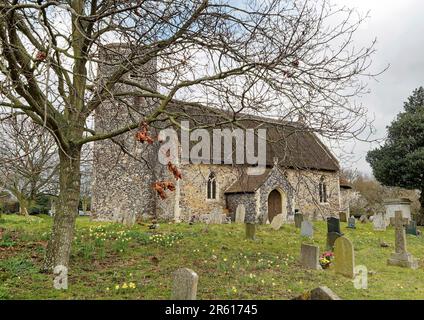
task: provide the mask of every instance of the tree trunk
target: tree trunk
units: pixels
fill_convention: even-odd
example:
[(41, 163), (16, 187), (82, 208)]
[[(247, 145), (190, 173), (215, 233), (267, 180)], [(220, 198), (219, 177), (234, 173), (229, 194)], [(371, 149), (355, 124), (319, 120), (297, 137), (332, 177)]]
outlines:
[(417, 222), (417, 225), (424, 226), (424, 190), (421, 190), (420, 193), (420, 199), (419, 197), (420, 205), (421, 205), (420, 210), (416, 218)]
[(19, 214), (24, 216), (28, 216), (29, 214), (27, 207), (25, 205), (24, 201), (20, 202), (19, 203)]
[(56, 211), (54, 217), (53, 227), (44, 262), (43, 271), (47, 272), (51, 272), (55, 266), (62, 265), (68, 268), (72, 244), (74, 236), (76, 218), (78, 214), (78, 208), (80, 192), (80, 160), (81, 152), (80, 148), (74, 148), (65, 152), (60, 149), (59, 154), (60, 163), (59, 170), (59, 185), (60, 189), (56, 204)]

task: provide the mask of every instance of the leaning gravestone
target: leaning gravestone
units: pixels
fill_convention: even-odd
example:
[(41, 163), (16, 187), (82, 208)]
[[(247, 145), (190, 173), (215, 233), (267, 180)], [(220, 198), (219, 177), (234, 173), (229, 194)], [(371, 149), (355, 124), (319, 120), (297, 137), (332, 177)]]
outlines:
[(245, 206), (241, 204), (237, 206), (235, 220), (236, 223), (244, 223), (245, 219)]
[(417, 229), (417, 225), (416, 221), (412, 220), (410, 220), (408, 225), (406, 227), (406, 234), (414, 235), (417, 236), (418, 234)]
[(283, 214), (277, 214), (273, 219), (270, 225), (272, 229), (277, 230), (279, 230), (281, 227), (284, 221), (284, 217)]
[(246, 223), (245, 226), (246, 235), (246, 239), (253, 240), (255, 240), (256, 236), (256, 224), (254, 223)]
[(181, 268), (174, 272), (173, 276), (173, 285), (171, 297), (172, 300), (196, 300), (197, 292), (198, 276), (193, 270), (186, 268)]
[(349, 217), (348, 221), (348, 225), (347, 228), (356, 229), (356, 221), (355, 217), (351, 216), (353, 217)]
[(301, 256), (300, 260), (301, 264), (304, 268), (316, 270), (321, 270), (322, 268), (319, 262), (319, 247), (314, 245), (302, 244), (301, 247)]
[(350, 278), (354, 278), (354, 269), (355, 265), (354, 258), (354, 251), (353, 246), (350, 240), (344, 237), (340, 237), (334, 242), (335, 250), (334, 248), (335, 268), (335, 272), (343, 275)]
[(303, 236), (311, 238), (313, 237), (313, 226), (312, 222), (305, 220), (306, 221), (302, 221), (301, 226), (301, 236)]
[(374, 216), (373, 223), (374, 230), (379, 231), (385, 231), (386, 229), (386, 221), (384, 215), (381, 213), (379, 213)]
[(405, 227), (408, 223), (408, 218), (402, 218), (402, 211), (395, 211), (395, 218), (391, 218), (391, 224), (395, 226), (395, 251), (388, 260), (387, 263), (388, 265), (405, 267), (413, 269), (418, 269), (418, 261), (407, 251), (406, 244), (406, 238)]
[(348, 216), (346, 212), (342, 211), (343, 212), (339, 212), (339, 218), (341, 222), (347, 222), (347, 220)]
[(301, 213), (297, 212), (294, 215), (294, 220), (296, 229), (297, 228), (301, 228), (301, 223), (303, 220), (303, 215)]

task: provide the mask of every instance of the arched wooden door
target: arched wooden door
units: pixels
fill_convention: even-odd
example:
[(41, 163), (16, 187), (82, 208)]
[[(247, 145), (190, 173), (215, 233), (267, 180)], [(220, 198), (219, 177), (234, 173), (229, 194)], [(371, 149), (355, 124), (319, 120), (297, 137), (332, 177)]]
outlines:
[(268, 218), (269, 222), (272, 222), (273, 218), (277, 215), (282, 213), (282, 198), (280, 193), (278, 190), (275, 190), (271, 191), (268, 197)]

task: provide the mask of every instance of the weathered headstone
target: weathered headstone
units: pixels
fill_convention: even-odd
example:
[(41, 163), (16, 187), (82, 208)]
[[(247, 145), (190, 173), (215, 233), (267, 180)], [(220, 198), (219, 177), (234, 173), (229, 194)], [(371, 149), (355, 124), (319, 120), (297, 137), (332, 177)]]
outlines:
[(284, 221), (284, 217), (283, 214), (277, 214), (273, 219), (270, 225), (274, 230), (279, 230), (281, 227)]
[(385, 214), (379, 213), (375, 215), (374, 214), (373, 224), (374, 230), (379, 231), (385, 231), (386, 229), (386, 221), (384, 215)]
[(418, 234), (417, 228), (417, 224), (416, 221), (412, 220), (411, 220), (407, 226), (406, 229), (406, 234), (414, 235), (417, 236)]
[(301, 228), (301, 223), (303, 220), (303, 216), (300, 212), (296, 212), (294, 215), (294, 220), (296, 229), (297, 228)]
[(244, 223), (245, 219), (245, 206), (242, 204), (240, 204), (237, 206), (235, 218), (235, 223)]
[(354, 252), (353, 246), (350, 240), (344, 237), (339, 237), (334, 244), (335, 272), (343, 275), (350, 278), (354, 278), (354, 269), (355, 265)]
[(418, 268), (418, 261), (407, 251), (406, 242), (406, 236), (405, 227), (408, 223), (408, 218), (402, 218), (402, 211), (395, 211), (395, 218), (391, 218), (391, 223), (395, 228), (395, 251), (388, 260), (387, 263), (389, 265), (405, 267), (409, 268), (414, 269)]
[(322, 268), (319, 262), (319, 247), (314, 245), (302, 244), (301, 247), (301, 256), (300, 260), (301, 264), (304, 268), (316, 270), (321, 270)]
[(355, 217), (351, 216), (350, 218), (349, 216), (348, 223), (348, 224), (347, 228), (356, 229), (356, 221)]
[(223, 222), (223, 214), (221, 210), (217, 209), (210, 213), (209, 221), (207, 221), (211, 224), (222, 224)]
[(312, 222), (305, 220), (306, 221), (302, 221), (301, 226), (301, 236), (303, 236), (312, 238), (313, 236), (313, 226)]
[(197, 292), (198, 276), (193, 270), (186, 268), (181, 268), (174, 272), (173, 277), (173, 284), (171, 298), (173, 300), (196, 300)]
[(250, 240), (255, 240), (256, 236), (256, 224), (254, 223), (247, 223), (245, 224), (246, 238)]
[(339, 213), (339, 220), (342, 222), (347, 222), (348, 216), (347, 212), (342, 211), (340, 212)]

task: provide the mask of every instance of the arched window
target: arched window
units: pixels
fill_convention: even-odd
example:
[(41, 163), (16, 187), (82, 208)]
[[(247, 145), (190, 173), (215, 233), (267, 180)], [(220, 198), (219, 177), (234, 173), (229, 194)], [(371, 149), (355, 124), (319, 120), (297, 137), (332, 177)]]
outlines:
[(324, 177), (322, 177), (320, 178), (319, 189), (319, 197), (320, 203), (327, 203), (327, 185), (326, 185)]
[(208, 178), (207, 185), (207, 199), (216, 199), (216, 178), (215, 173), (211, 172)]

